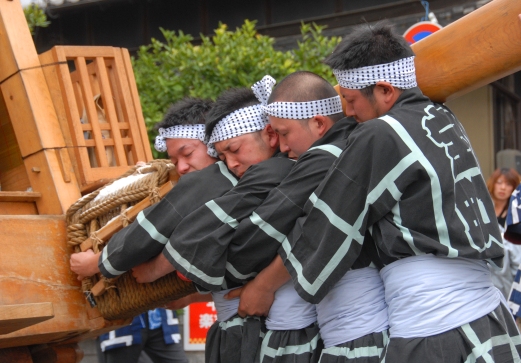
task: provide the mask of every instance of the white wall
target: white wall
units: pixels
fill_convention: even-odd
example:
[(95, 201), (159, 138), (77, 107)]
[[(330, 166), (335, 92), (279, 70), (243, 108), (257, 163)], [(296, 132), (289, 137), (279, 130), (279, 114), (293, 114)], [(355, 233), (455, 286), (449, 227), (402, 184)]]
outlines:
[(473, 148), (480, 164), (483, 175), (486, 180), (494, 170), (495, 159), (494, 150), (493, 123), (492, 94), (492, 90), (490, 86), (485, 86), (449, 102), (447, 102), (447, 106), (454, 112), (463, 125), (468, 135)]

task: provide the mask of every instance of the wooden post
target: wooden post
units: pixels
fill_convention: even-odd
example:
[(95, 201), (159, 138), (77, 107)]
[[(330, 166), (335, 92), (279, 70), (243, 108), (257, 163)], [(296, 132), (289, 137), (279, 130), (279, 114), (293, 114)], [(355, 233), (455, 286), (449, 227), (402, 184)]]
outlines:
[(65, 144), (45, 79), (19, 0), (0, 0), (0, 90), (20, 148), (21, 155), (24, 160), (25, 168), (33, 191), (41, 193), (41, 197), (35, 203), (40, 214), (63, 214), (71, 204), (81, 197), (80, 192), (68, 154), (65, 150)]
[(521, 70), (521, 21), (519, 17), (521, 13), (521, 1), (511, 0), (494, 0), (444, 28), (413, 44), (412, 48), (416, 54), (415, 63), (418, 84), (423, 93), (436, 102), (444, 102), (458, 97), (469, 92), (513, 73)]

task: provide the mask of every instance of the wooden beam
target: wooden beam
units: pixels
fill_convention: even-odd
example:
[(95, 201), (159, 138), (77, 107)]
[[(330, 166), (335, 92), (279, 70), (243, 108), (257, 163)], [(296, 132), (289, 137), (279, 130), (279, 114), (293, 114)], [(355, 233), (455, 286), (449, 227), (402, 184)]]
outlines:
[(15, 305), (6, 305), (0, 306), (0, 334), (7, 334), (30, 326), (52, 318), (54, 317), (54, 312), (52, 303), (48, 302), (43, 303), (34, 303)]
[(69, 258), (70, 250), (67, 245), (67, 236), (64, 216), (8, 216), (2, 215), (0, 219), (0, 229), (2, 237), (0, 241), (0, 306), (49, 302), (53, 305), (55, 317), (45, 321), (5, 335), (0, 335), (0, 348), (47, 343), (51, 341), (56, 342), (77, 336), (92, 329), (90, 322), (85, 309), (86, 302), (76, 275), (70, 271)]
[(494, 0), (453, 23), (412, 45), (414, 51), (416, 55), (415, 61), (418, 84), (423, 93), (436, 102), (443, 102), (460, 96), (520, 70), (521, 70), (521, 21), (519, 17), (521, 13), (521, 1), (503, 0)]
[(35, 192), (16, 192), (0, 191), (0, 202), (33, 202), (37, 200), (37, 199), (41, 197), (41, 193)]
[[(115, 218), (97, 231), (95, 236), (105, 242), (109, 240), (112, 235), (119, 231), (123, 228), (122, 219), (120, 218)], [(139, 213), (144, 209), (152, 205), (151, 202), (150, 197), (147, 197), (135, 205), (127, 209), (126, 216), (128, 220), (133, 221)], [(160, 187), (158, 194), (162, 198), (173, 188), (174, 184), (170, 181)], [(92, 249), (94, 240), (90, 237), (80, 244), (81, 251), (85, 251), (89, 249)]]

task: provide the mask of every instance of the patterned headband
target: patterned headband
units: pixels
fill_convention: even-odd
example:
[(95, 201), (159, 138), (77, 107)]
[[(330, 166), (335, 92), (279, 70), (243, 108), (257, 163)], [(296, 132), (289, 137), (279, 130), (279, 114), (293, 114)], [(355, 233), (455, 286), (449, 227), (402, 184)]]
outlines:
[(334, 69), (333, 72), (341, 88), (352, 89), (362, 89), (375, 84), (380, 81), (385, 81), (398, 88), (403, 89), (409, 89), (417, 86), (414, 62), (414, 56), (401, 59), (390, 63), (345, 70)]
[(219, 121), (213, 130), (209, 141), (212, 145), (216, 142), (222, 141), (227, 139), (262, 130), (265, 128), (268, 123), (266, 114), (263, 107), (266, 103), (276, 82), (270, 75), (265, 75), (262, 80), (257, 82), (251, 87), (260, 104), (247, 107), (235, 111)]
[(167, 150), (165, 139), (176, 139), (180, 138), (189, 139), (197, 139), (204, 143), (208, 147), (207, 154), (213, 157), (217, 157), (217, 153), (213, 147), (214, 146), (209, 144), (205, 135), (205, 124), (195, 124), (193, 125), (176, 125), (171, 127), (158, 129), (160, 135), (156, 136), (154, 147), (157, 151), (162, 152), (166, 152)]
[(266, 126), (268, 122), (267, 120), (267, 116), (264, 111), (261, 104), (258, 104), (237, 110), (228, 115), (216, 124), (212, 132), (209, 142), (213, 148), (214, 143), (240, 136), (245, 134), (263, 130)]
[(262, 104), (265, 112), (269, 115), (285, 119), (308, 119), (318, 115), (322, 115), (326, 116), (342, 112), (342, 106), (340, 97), (337, 96), (325, 99), (306, 102), (275, 102), (267, 105), (267, 103), (273, 88), (276, 82), (272, 77), (267, 75), (263, 79), (252, 86), (252, 89), (259, 100)]
[(326, 116), (343, 112), (341, 100), (339, 96), (329, 98), (306, 102), (275, 102), (268, 105), (264, 108), (267, 114), (273, 116), (284, 119), (308, 119), (318, 115)]

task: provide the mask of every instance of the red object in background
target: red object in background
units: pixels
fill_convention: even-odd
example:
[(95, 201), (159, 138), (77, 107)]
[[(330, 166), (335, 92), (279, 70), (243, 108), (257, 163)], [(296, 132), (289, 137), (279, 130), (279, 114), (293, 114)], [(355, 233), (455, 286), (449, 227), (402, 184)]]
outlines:
[(207, 333), (212, 324), (217, 320), (217, 314), (213, 302), (200, 302), (191, 304), (185, 309), (184, 326), (184, 350), (204, 350), (204, 347)]

